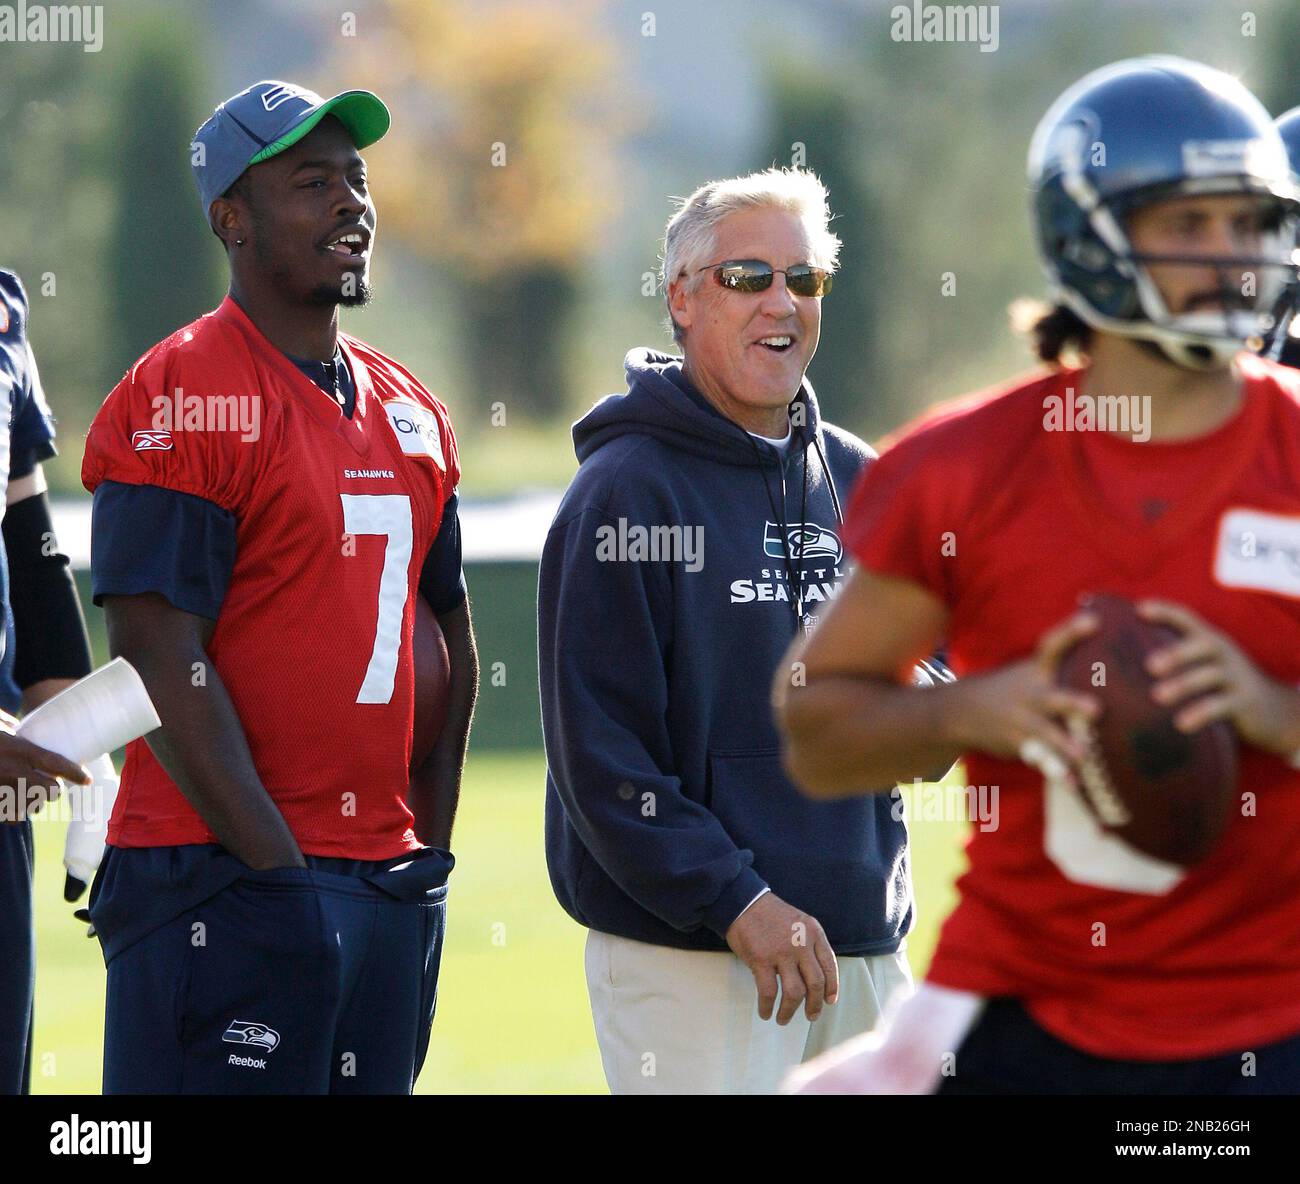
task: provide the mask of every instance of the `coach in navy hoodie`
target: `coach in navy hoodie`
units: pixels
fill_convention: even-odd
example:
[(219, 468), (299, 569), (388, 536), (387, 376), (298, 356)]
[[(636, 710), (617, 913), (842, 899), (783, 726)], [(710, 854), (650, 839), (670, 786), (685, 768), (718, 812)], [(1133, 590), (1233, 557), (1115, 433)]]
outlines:
[(626, 355), (628, 392), (603, 399), (573, 429), (580, 466), (550, 529), (539, 577), (540, 694), (547, 754), (546, 847), (552, 885), (566, 912), (589, 929), (586, 973), (606, 1076), (613, 1092), (764, 1092), (774, 1090), (789, 1067), (871, 1026), (911, 988), (902, 943), (913, 919), (905, 827), (888, 793), (818, 804), (801, 797), (784, 772), (768, 694), (774, 673), (798, 628), (812, 628), (816, 607), (836, 595), (847, 569), (840, 537), (841, 506), (872, 453), (857, 437), (820, 421), (815, 393), (803, 375), (820, 330), (821, 276), (832, 268), (838, 242), (826, 229), (825, 191), (810, 173), (775, 171), (703, 187), (682, 205), (665, 236), (665, 284), (682, 359), (643, 349)]

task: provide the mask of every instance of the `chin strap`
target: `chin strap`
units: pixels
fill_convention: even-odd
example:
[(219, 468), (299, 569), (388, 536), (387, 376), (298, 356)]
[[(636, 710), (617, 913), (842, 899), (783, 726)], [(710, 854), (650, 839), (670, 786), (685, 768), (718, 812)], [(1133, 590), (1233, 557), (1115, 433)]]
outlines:
[(1232, 357), (1246, 347), (1245, 343), (1233, 343), (1226, 349), (1191, 343), (1140, 338), (1136, 341), (1155, 355), (1182, 368), (1206, 372), (1224, 368), (1231, 363)]
[(1250, 347), (1247, 339), (1188, 337), (1175, 329), (1165, 327), (1151, 320), (1133, 321), (1121, 320), (1103, 316), (1070, 288), (1055, 285), (1052, 294), (1055, 300), (1069, 308), (1094, 330), (1123, 337), (1140, 345), (1155, 356), (1187, 369), (1205, 371), (1224, 368), (1237, 353)]

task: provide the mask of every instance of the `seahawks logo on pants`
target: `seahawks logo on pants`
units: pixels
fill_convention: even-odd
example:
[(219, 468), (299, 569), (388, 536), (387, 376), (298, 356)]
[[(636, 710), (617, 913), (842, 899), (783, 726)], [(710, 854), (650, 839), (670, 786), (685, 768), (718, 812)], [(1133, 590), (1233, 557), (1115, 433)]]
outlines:
[(264, 1024), (234, 1019), (222, 1036), (222, 1042), (253, 1045), (269, 1051), (274, 1050), (280, 1042), (280, 1036), (278, 1032)]
[[(840, 562), (843, 554), (840, 541), (835, 533), (814, 522), (788, 524), (787, 530), (787, 543), (791, 562), (824, 558), (837, 566)], [(768, 520), (765, 524), (764, 552), (768, 557), (785, 560), (787, 553), (782, 544), (780, 525)]]

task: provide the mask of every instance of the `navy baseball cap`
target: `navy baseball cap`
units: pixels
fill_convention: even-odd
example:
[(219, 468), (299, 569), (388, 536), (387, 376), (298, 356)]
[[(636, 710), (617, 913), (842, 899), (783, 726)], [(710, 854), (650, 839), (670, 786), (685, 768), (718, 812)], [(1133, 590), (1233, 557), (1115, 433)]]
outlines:
[(211, 117), (196, 132), (191, 150), (192, 167), (205, 217), (212, 201), (225, 193), (247, 168), (287, 150), (313, 130), (329, 114), (343, 123), (358, 150), (378, 141), (390, 127), (390, 114), (384, 102), (371, 92), (360, 90), (345, 91), (327, 100), (310, 90), (285, 82), (271, 80), (256, 83), (218, 106)]

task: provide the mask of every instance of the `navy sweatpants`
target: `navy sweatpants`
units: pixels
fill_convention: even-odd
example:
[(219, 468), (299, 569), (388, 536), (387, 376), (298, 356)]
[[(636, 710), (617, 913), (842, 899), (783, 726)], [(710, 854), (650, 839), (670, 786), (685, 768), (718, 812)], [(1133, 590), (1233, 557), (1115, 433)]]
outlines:
[(1260, 1095), (1300, 1093), (1300, 1035), (1253, 1049), (1192, 1061), (1154, 1063), (1098, 1058), (1064, 1043), (1039, 1026), (1016, 999), (992, 999), (957, 1051), (955, 1075), (943, 1079), (939, 1094), (1062, 1095)]
[[(288, 1094), (409, 1093), (424, 1061), (432, 1021), (445, 920), (446, 881), (453, 861), (448, 853), (429, 848), (395, 860), (372, 864), (308, 856), (309, 867), (253, 871), (217, 847), (205, 846), (121, 850), (109, 848), (90, 911), (103, 940), (108, 968), (103, 1093)], [(187, 906), (138, 937), (140, 908), (158, 915), (158, 896)], [(129, 915), (136, 920), (114, 930), (114, 922)], [(219, 872), (223, 885), (205, 896)]]
[(32, 882), (33, 870), (33, 838), (30, 820), (0, 823), (0, 1095), (27, 1093), (29, 1089), (35, 961)]

